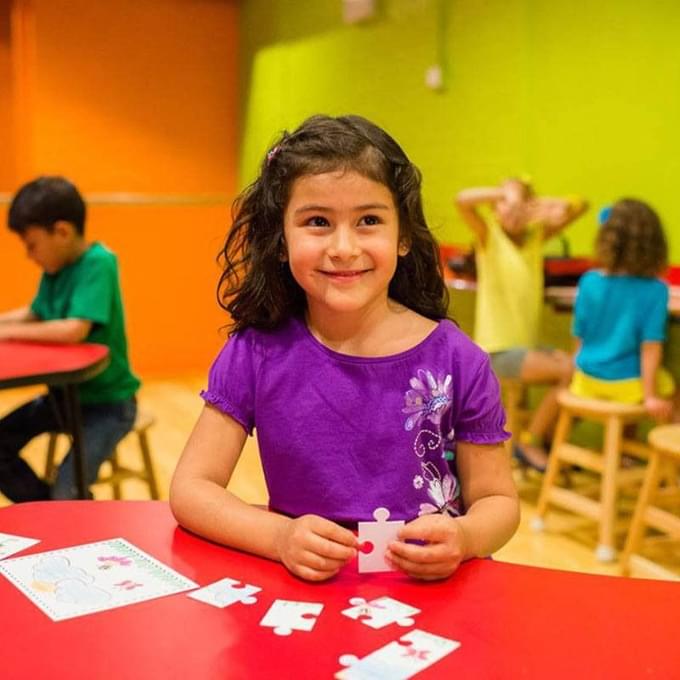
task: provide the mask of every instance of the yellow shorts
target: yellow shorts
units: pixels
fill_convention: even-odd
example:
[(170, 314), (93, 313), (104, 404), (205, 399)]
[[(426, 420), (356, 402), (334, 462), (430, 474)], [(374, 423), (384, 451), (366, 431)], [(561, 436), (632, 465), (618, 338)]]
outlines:
[[(610, 400), (628, 404), (642, 403), (644, 399), (643, 387), (641, 378), (635, 378), (619, 380), (603, 380), (592, 377), (576, 369), (569, 388), (570, 392), (580, 397)], [(671, 397), (675, 390), (675, 384), (672, 376), (666, 369), (660, 368), (657, 373), (656, 380), (656, 387), (657, 395), (664, 397)]]

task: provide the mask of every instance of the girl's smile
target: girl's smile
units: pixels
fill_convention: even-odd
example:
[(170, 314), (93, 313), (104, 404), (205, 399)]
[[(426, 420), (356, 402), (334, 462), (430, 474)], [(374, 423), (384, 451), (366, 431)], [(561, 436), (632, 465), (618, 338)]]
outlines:
[(346, 270), (342, 271), (338, 270), (330, 271), (320, 271), (320, 273), (332, 280), (336, 281), (339, 283), (351, 283), (360, 279), (362, 275), (371, 271), (369, 268), (365, 270)]

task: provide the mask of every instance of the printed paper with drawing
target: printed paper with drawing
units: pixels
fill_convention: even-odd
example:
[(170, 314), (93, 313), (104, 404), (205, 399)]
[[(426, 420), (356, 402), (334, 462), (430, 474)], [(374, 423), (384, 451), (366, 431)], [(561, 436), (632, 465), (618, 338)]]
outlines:
[(53, 620), (58, 621), (186, 591), (198, 587), (195, 583), (181, 575), (123, 539), (117, 538), (9, 559), (0, 562), (0, 571), (36, 605)]

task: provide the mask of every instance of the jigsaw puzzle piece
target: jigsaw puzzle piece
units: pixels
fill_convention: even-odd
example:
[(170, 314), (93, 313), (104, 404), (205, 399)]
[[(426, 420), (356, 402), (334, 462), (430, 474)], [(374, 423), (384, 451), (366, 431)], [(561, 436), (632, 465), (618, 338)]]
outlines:
[(311, 631), (316, 623), (316, 619), (323, 609), (324, 604), (283, 600), (275, 600), (261, 621), (259, 625), (273, 628), (273, 632), (278, 635), (290, 635), (294, 630)]
[[(404, 521), (388, 521), (390, 514), (389, 510), (385, 508), (377, 508), (373, 514), (376, 522), (358, 522), (358, 537), (359, 543), (362, 547), (358, 554), (358, 572), (363, 573), (393, 571), (392, 567), (388, 564), (385, 558), (385, 554), (388, 544), (396, 539), (400, 528), (404, 525)], [(366, 544), (370, 544), (371, 548), (369, 552), (364, 552), (363, 548)]]
[(261, 591), (261, 588), (229, 578), (224, 578), (205, 587), (195, 591), (188, 593), (188, 597), (220, 608), (224, 608), (239, 602), (248, 605), (253, 604), (258, 601), (254, 594)]
[(379, 629), (394, 623), (400, 626), (412, 626), (415, 622), (412, 616), (420, 613), (420, 609), (386, 596), (366, 602), (363, 598), (352, 598), (349, 603), (355, 606), (340, 612), (344, 615), (375, 629)]
[(339, 660), (340, 664), (347, 667), (335, 674), (336, 680), (407, 680), (426, 668), (437, 662), (460, 647), (460, 642), (415, 629), (396, 640), (360, 659), (352, 655), (342, 655)]

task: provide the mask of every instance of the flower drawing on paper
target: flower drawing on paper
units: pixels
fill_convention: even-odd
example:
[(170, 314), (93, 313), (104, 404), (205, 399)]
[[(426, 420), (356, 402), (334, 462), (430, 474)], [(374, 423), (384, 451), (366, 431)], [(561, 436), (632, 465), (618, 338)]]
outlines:
[(405, 430), (410, 431), (427, 420), (439, 427), (443, 415), (451, 404), (452, 378), (450, 374), (436, 379), (431, 371), (419, 369), (416, 377), (412, 377), (409, 382), (410, 388), (405, 395), (405, 405), (401, 412), (408, 416), (405, 422)]
[(123, 590), (132, 590), (139, 587), (143, 587), (143, 584), (139, 583), (129, 580), (125, 580), (114, 584), (114, 586), (119, 588)]
[(100, 563), (97, 568), (101, 570), (109, 569), (115, 566), (128, 566), (132, 565), (132, 561), (130, 558), (119, 556), (103, 556), (97, 557), (97, 561)]

